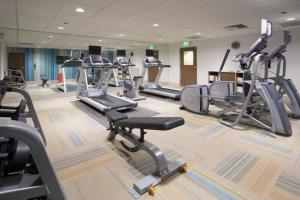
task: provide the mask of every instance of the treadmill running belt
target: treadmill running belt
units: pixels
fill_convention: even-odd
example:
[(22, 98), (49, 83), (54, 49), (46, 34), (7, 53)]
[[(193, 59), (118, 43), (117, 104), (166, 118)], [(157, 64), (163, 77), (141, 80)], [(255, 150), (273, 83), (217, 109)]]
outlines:
[(177, 93), (178, 95), (182, 92), (181, 91), (172, 89), (164, 88), (152, 88), (151, 90), (161, 91), (162, 92), (171, 93), (176, 95)]
[(128, 107), (132, 106), (132, 103), (125, 101), (115, 97), (108, 95), (104, 95), (106, 96), (96, 97), (89, 97), (93, 100), (99, 103), (108, 107), (111, 107), (113, 109), (117, 109), (123, 107)]

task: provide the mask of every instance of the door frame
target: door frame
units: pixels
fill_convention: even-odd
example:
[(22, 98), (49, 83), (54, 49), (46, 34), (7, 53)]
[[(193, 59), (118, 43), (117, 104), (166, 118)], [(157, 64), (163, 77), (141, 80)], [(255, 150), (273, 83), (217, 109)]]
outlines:
[(183, 64), (183, 52), (187, 50), (191, 50), (194, 51), (194, 63), (193, 67), (194, 66), (196, 70), (196, 83), (194, 84), (197, 84), (198, 73), (197, 60), (197, 47), (195, 46), (191, 47), (182, 47), (181, 46), (179, 55), (180, 71), (180, 85), (183, 86), (183, 81), (182, 72), (183, 68), (182, 70)]

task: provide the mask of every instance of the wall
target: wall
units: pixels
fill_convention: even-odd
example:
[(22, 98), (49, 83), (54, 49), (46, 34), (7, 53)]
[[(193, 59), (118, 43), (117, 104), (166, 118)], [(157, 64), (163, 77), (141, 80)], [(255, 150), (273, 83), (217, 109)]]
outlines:
[[(220, 66), (227, 48), (230, 48), (231, 43), (236, 40), (240, 41), (241, 47), (237, 50), (231, 49), (230, 53), (224, 68), (224, 71), (235, 71), (239, 69), (239, 64), (231, 61), (231, 58), (235, 55), (245, 51), (254, 43), (259, 36), (259, 34), (251, 34), (242, 36), (222, 38), (192, 41), (191, 46), (197, 46), (197, 84), (207, 84), (208, 80), (208, 70), (218, 70)], [(179, 85), (180, 81), (180, 64), (179, 51), (182, 46), (182, 43), (176, 43), (168, 45), (163, 45), (156, 47), (160, 52), (160, 58), (165, 64), (169, 64), (173, 67), (166, 69), (163, 73), (160, 81), (169, 83)], [(288, 45), (288, 50), (285, 54), (287, 59), (287, 76), (293, 80), (299, 91), (300, 89), (300, 80), (298, 77), (300, 73), (300, 27), (295, 29), (291, 29), (292, 37), (292, 42)], [(269, 41), (266, 51), (271, 52), (281, 45), (283, 40), (283, 31), (278, 31), (273, 33), (273, 34)], [(131, 58), (132, 62), (139, 66), (142, 70), (142, 64), (145, 57), (145, 48), (139, 48), (130, 51), (134, 52), (134, 57)]]
[[(218, 70), (220, 66), (227, 48), (230, 48), (230, 44), (235, 40), (240, 41), (241, 45), (240, 49), (236, 50), (231, 50), (227, 61), (224, 68), (224, 71), (235, 71), (239, 69), (239, 64), (231, 61), (232, 57), (237, 54), (243, 52), (248, 49), (251, 44), (259, 37), (259, 34), (251, 34), (242, 36), (214, 39), (195, 41), (193, 41), (191, 46), (197, 46), (197, 80), (198, 84), (207, 84), (208, 78), (208, 70)], [(300, 59), (298, 59), (300, 55), (300, 28), (291, 30), (292, 36), (292, 43), (288, 46), (288, 50), (285, 54), (287, 59), (287, 76), (291, 78), (295, 83), (300, 91), (300, 80), (298, 77), (300, 73), (300, 69), (299, 65)], [(169, 77), (173, 77), (168, 81), (171, 83), (180, 84), (179, 51), (182, 43), (178, 43), (169, 45), (169, 62), (172, 66)], [(269, 41), (268, 46), (265, 51), (270, 52), (275, 50), (278, 46), (282, 44), (283, 38), (283, 32), (275, 32)]]
[(0, 79), (2, 80), (4, 76), (6, 71), (7, 71), (7, 48), (4, 36), (5, 35), (0, 33)]
[[(40, 74), (47, 74), (50, 81), (51, 80), (58, 80), (59, 66), (56, 62), (56, 56), (70, 56), (71, 54), (71, 50), (65, 49), (53, 49), (31, 48), (15, 48), (9, 47), (7, 52), (21, 52), (25, 53), (25, 77), (26, 81), (33, 81), (40, 80)], [(76, 75), (76, 69), (74, 68), (68, 68), (66, 71), (66, 78), (69, 79), (74, 79)], [(84, 54), (88, 53), (85, 51), (83, 51)]]

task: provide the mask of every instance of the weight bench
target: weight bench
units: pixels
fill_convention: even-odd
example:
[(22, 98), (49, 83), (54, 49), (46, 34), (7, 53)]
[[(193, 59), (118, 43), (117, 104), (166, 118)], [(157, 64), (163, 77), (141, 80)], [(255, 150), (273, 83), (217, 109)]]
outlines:
[[(145, 177), (133, 184), (133, 188), (132, 195), (138, 197), (148, 191), (150, 195), (154, 195), (154, 187), (171, 176), (180, 171), (182, 172), (186, 172), (186, 162), (180, 159), (168, 164), (165, 156), (160, 149), (153, 144), (145, 140), (146, 129), (151, 130), (169, 130), (175, 128), (184, 124), (184, 119), (179, 117), (134, 117), (128, 118), (128, 116), (122, 113), (113, 110), (105, 113), (109, 122), (109, 129), (110, 131), (107, 139), (110, 141), (114, 140), (117, 134), (118, 134), (134, 145), (134, 147), (130, 147), (126, 145), (122, 140), (121, 142), (122, 146), (129, 152), (136, 152), (139, 150), (143, 150), (149, 154), (153, 159), (156, 165), (156, 169), (154, 173)], [(140, 129), (140, 137), (132, 133), (132, 129)]]

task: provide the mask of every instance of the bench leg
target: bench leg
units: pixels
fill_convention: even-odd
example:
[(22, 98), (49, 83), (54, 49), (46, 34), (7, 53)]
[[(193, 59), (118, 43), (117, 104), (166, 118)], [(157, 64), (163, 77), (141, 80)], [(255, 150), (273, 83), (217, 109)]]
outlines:
[(134, 134), (130, 133), (123, 133), (122, 136), (133, 144), (138, 148), (145, 151), (146, 152), (151, 156), (154, 161), (156, 166), (156, 170), (155, 171), (152, 175), (149, 175), (134, 183), (134, 190), (131, 194), (136, 197), (136, 196), (141, 195), (148, 191), (150, 187), (153, 187), (157, 185), (171, 176), (180, 171), (186, 166), (186, 162), (182, 160), (179, 159), (169, 164), (168, 163), (166, 158), (162, 151), (156, 146), (153, 144), (147, 141), (143, 142), (139, 140), (140, 138)]
[(116, 135), (114, 131), (109, 131), (109, 133), (107, 137), (108, 142), (109, 141), (113, 141), (115, 139)]

